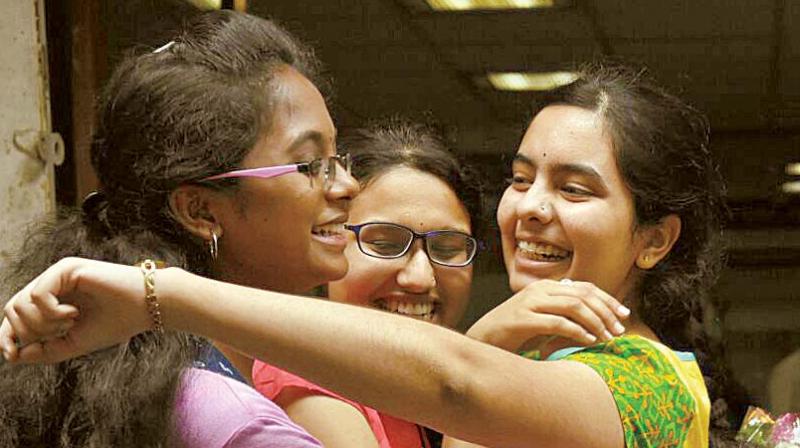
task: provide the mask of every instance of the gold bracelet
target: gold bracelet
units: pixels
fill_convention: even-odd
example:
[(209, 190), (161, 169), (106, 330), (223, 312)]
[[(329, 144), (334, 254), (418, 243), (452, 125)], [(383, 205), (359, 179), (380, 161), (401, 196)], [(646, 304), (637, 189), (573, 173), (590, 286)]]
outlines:
[(139, 266), (144, 276), (145, 300), (148, 312), (151, 317), (153, 325), (153, 331), (160, 333), (164, 332), (162, 317), (158, 300), (155, 290), (155, 285), (154, 276), (155, 272), (158, 267), (158, 263), (150, 259), (146, 259), (139, 264)]

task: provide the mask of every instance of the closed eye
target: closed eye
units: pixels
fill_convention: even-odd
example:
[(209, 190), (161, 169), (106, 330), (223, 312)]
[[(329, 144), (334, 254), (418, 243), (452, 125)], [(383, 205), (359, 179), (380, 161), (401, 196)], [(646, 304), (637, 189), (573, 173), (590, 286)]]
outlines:
[(371, 240), (362, 242), (367, 245), (375, 252), (379, 254), (386, 255), (393, 254), (401, 252), (405, 245), (392, 241), (382, 240)]
[(592, 191), (585, 188), (573, 185), (565, 185), (560, 189), (564, 192), (570, 195), (581, 196), (594, 196), (594, 193)]
[(517, 189), (525, 189), (531, 185), (532, 180), (524, 176), (518, 175), (513, 176), (513, 177), (506, 179), (507, 183)]

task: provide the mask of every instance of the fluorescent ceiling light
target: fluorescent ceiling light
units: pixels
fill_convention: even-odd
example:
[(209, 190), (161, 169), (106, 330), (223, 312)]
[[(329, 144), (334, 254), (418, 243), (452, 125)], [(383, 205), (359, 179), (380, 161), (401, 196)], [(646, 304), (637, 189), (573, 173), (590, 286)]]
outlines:
[(197, 8), (201, 10), (216, 10), (221, 9), (222, 5), (222, 0), (185, 0), (189, 3), (193, 5)]
[(517, 9), (526, 9), (545, 8), (554, 7), (555, 0), (426, 0), (432, 9), (442, 11), (486, 10)]
[(490, 73), (487, 76), (488, 80), (493, 87), (498, 90), (511, 91), (542, 91), (549, 90), (574, 82), (578, 77), (577, 73), (561, 71), (559, 72), (523, 73), (516, 72)]
[(789, 182), (786, 182), (782, 184), (781, 188), (784, 193), (791, 194), (800, 194), (800, 181), (793, 181)]
[(786, 167), (785, 171), (787, 175), (796, 176), (800, 176), (800, 162), (796, 162), (798, 163), (790, 163), (786, 165)]

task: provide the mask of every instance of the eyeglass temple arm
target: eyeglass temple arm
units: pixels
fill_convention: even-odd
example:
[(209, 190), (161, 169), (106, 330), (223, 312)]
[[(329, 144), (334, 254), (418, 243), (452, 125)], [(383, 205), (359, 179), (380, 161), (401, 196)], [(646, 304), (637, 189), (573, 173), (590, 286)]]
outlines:
[(227, 178), (249, 177), (270, 178), (293, 172), (307, 172), (309, 168), (307, 163), (299, 163), (295, 164), (267, 167), (249, 169), (237, 170), (208, 177), (202, 180), (215, 180)]

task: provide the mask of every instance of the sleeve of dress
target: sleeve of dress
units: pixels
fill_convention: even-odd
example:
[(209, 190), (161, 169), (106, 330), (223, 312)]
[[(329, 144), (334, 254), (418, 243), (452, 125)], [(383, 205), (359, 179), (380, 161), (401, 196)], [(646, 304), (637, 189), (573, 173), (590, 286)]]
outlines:
[(182, 386), (178, 394), (175, 409), (175, 419), (177, 434), (182, 446), (187, 448), (256, 447), (265, 446), (275, 446), (291, 448), (320, 448), (321, 444), (302, 428), (293, 422), (280, 407), (245, 384), (232, 379), (206, 370), (188, 369), (182, 380)]
[(567, 355), (564, 359), (581, 362), (596, 371), (606, 383), (615, 400), (624, 430), (627, 448), (650, 447), (684, 446), (696, 413), (695, 399), (669, 358), (653, 345), (642, 338), (631, 338), (623, 337)]
[(303, 378), (283, 370), (260, 361), (256, 360), (253, 367), (252, 375), (253, 385), (256, 390), (266, 397), (273, 400), (286, 388), (297, 388), (305, 390), (314, 395), (322, 395), (331, 397), (349, 403), (358, 409), (363, 412), (363, 406), (355, 402), (311, 382)]
[(298, 431), (296, 427), (286, 425), (282, 422), (270, 418), (262, 417), (257, 417), (242, 425), (230, 438), (224, 445), (225, 448), (281, 447), (282, 448), (321, 448), (321, 444), (314, 438), (304, 431)]

